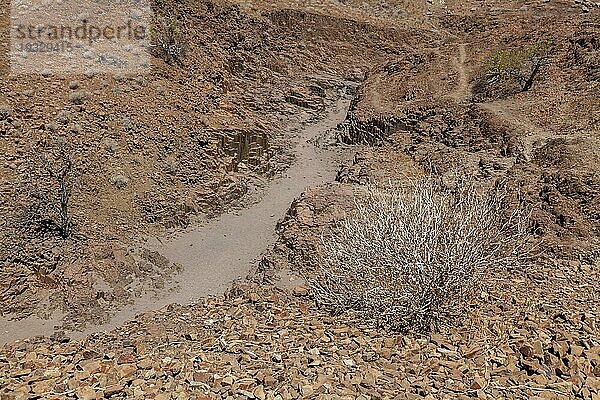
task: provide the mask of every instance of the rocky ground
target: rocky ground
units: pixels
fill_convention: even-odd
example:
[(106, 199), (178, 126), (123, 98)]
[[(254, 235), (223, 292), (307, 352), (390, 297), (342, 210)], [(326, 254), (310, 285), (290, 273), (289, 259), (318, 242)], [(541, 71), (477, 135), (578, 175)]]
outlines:
[[(354, 80), (360, 84), (345, 122), (316, 141), (319, 146), (334, 146), (354, 155), (352, 162), (341, 165), (335, 181), (305, 191), (276, 227), (279, 238), (244, 285), (235, 285), (226, 296), (147, 312), (115, 330), (75, 341), (59, 335), (8, 343), (0, 349), (0, 399), (55, 398), (149, 398), (162, 399), (247, 398), (272, 399), (311, 398), (384, 399), (501, 398), (600, 399), (600, 361), (598, 229), (600, 179), (595, 165), (599, 155), (600, 89), (600, 5), (592, 1), (389, 1), (379, 2), (200, 2), (182, 2), (194, 41), (184, 66), (172, 67), (158, 61), (152, 76), (134, 78), (83, 76), (63, 81), (41, 76), (32, 81), (3, 74), (0, 144), (6, 162), (0, 163), (2, 226), (0, 297), (3, 312), (16, 316), (60, 310), (70, 315), (108, 315), (133, 296), (126, 289), (136, 274), (161, 287), (179, 268), (161, 255), (141, 249), (138, 238), (166, 233), (247, 203), (248, 184), (260, 187), (290, 163), (288, 124), (300, 110), (316, 116), (333, 94), (331, 80)], [(318, 308), (298, 278), (319, 268), (320, 238), (353, 209), (353, 194), (361, 185), (430, 174), (450, 183), (460, 172), (487, 187), (503, 182), (517, 198), (531, 206), (540, 251), (533, 266), (518, 271), (498, 266), (456, 325), (430, 335), (389, 333), (354, 320), (351, 315), (333, 316)], [(55, 131), (66, 132), (78, 152), (82, 181), (74, 193), (80, 239), (68, 242), (22, 230), (15, 221), (29, 201), (31, 145), (53, 137)], [(489, 79), (489, 60), (505, 49), (526, 47), (541, 41), (552, 42), (552, 49), (531, 90), (520, 92), (509, 78)], [(252, 137), (258, 159), (236, 145), (240, 137)], [(88, 91), (81, 105), (71, 93)]]
[(206, 300), (193, 306), (174, 305), (157, 312), (149, 312), (107, 334), (95, 334), (83, 341), (71, 342), (66, 339), (34, 339), (5, 346), (0, 357), (0, 382), (2, 399), (53, 398), (220, 399), (228, 398), (266, 399), (320, 398), (327, 399), (393, 399), (518, 398), (563, 399), (576, 398), (594, 399), (600, 396), (600, 349), (595, 322), (587, 313), (572, 318), (564, 315), (547, 318), (512, 307), (508, 310), (482, 310), (482, 318), (450, 331), (429, 336), (389, 334), (360, 324), (349, 316), (333, 317), (316, 310), (301, 288), (295, 290), (295, 298), (276, 288), (246, 287), (234, 287), (226, 298)]

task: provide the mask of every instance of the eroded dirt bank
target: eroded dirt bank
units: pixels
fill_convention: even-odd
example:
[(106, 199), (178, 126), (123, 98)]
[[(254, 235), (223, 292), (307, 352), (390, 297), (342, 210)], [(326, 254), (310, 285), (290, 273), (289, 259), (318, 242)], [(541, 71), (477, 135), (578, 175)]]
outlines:
[[(316, 147), (315, 140), (344, 121), (351, 99), (344, 91), (327, 111), (307, 122), (298, 131), (295, 145), (293, 150), (295, 161), (285, 173), (271, 182), (265, 189), (261, 199), (250, 207), (228, 213), (170, 238), (153, 237), (145, 247), (179, 266), (180, 271), (162, 293), (149, 292), (135, 299), (134, 303), (119, 310), (108, 323), (90, 326), (82, 332), (67, 332), (69, 336), (82, 337), (91, 333), (113, 328), (143, 312), (160, 308), (171, 303), (188, 304), (202, 297), (221, 294), (237, 279), (245, 278), (262, 254), (274, 244), (276, 239), (275, 226), (282, 219), (293, 200), (307, 188), (334, 180), (341, 155), (339, 151)], [(60, 316), (47, 320), (31, 317), (18, 321), (1, 320), (0, 343), (40, 335), (51, 336), (61, 324)]]

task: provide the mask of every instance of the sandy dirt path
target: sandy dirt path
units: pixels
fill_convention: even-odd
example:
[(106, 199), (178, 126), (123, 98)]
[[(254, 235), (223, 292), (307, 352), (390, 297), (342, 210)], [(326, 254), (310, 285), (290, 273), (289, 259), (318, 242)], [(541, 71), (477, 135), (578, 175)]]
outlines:
[[(153, 295), (136, 299), (134, 304), (123, 308), (108, 323), (91, 327), (83, 332), (67, 333), (74, 338), (80, 338), (92, 333), (109, 330), (120, 325), (141, 313), (161, 308), (172, 303), (189, 304), (202, 297), (222, 294), (233, 281), (246, 276), (264, 252), (274, 244), (276, 239), (275, 228), (278, 221), (283, 218), (292, 201), (302, 193), (306, 188), (334, 180), (338, 164), (336, 153), (314, 146), (313, 140), (345, 119), (350, 103), (350, 98), (340, 98), (324, 118), (301, 129), (295, 150), (296, 160), (283, 176), (272, 181), (267, 188), (261, 201), (245, 209), (224, 215), (168, 240), (150, 241), (148, 247), (159, 252), (171, 260), (182, 265), (184, 270), (175, 278), (178, 288), (157, 298)], [(38, 335), (51, 335), (54, 331), (53, 326), (57, 324), (58, 320), (45, 321), (32, 317), (21, 321), (8, 321), (0, 319), (0, 343)]]
[(463, 43), (457, 45), (459, 50), (458, 57), (452, 60), (452, 64), (458, 73), (458, 80), (456, 90), (449, 96), (460, 102), (464, 102), (468, 100), (470, 96), (470, 91), (468, 74), (466, 69), (465, 64), (467, 60), (467, 44)]
[(511, 125), (520, 135), (520, 139), (523, 144), (523, 154), (527, 160), (533, 160), (535, 149), (541, 147), (549, 141), (557, 139), (564, 139), (569, 141), (580, 140), (587, 140), (591, 144), (595, 136), (592, 132), (587, 133), (571, 132), (567, 133), (554, 131), (550, 128), (541, 126), (530, 121), (530, 119), (521, 112), (513, 110), (508, 101), (498, 100), (494, 102), (479, 104), (482, 108), (493, 113), (501, 119)]

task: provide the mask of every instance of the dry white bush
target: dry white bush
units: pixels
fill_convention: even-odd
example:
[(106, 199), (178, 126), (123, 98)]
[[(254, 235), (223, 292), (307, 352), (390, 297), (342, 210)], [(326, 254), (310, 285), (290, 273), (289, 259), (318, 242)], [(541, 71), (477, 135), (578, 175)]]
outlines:
[(151, 32), (152, 46), (155, 55), (163, 59), (168, 64), (181, 63), (185, 52), (185, 38), (183, 32), (183, 27), (181, 22), (177, 18), (174, 11), (164, 11), (163, 17), (157, 19), (155, 26)]
[(529, 214), (521, 206), (509, 212), (506, 205), (507, 195), (502, 189), (493, 189), (481, 195), (474, 184), (462, 183), (454, 190), (443, 189), (431, 179), (424, 179), (396, 189), (369, 187), (363, 195), (356, 198), (356, 211), (353, 216), (339, 223), (333, 235), (322, 238), (323, 252), (320, 271), (308, 279), (317, 300), (320, 304), (337, 312), (353, 311), (361, 318), (394, 330), (431, 331), (453, 321), (480, 287), (482, 277), (492, 269), (519, 265), (529, 250)]

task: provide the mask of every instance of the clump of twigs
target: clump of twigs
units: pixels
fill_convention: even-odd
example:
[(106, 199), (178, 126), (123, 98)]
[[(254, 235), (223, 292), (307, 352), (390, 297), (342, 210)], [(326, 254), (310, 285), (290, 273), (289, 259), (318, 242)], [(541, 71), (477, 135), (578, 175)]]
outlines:
[(38, 231), (47, 232), (56, 232), (61, 238), (66, 239), (72, 237), (74, 228), (70, 203), (73, 186), (73, 162), (72, 155), (65, 138), (59, 138), (56, 142), (56, 152), (52, 152), (53, 148), (46, 144), (39, 149), (40, 164), (38, 170), (39, 174), (35, 177), (37, 188), (30, 193), (34, 200), (32, 216), (29, 222), (35, 224)]
[(355, 198), (356, 210), (352, 216), (340, 222), (333, 235), (322, 238), (323, 252), (319, 271), (308, 279), (318, 303), (336, 312), (352, 311), (361, 318), (393, 330), (425, 332), (438, 329), (458, 317), (481, 286), (483, 277), (492, 270), (506, 266), (516, 266), (524, 261), (531, 248), (529, 213), (524, 207), (508, 208), (508, 193), (499, 187), (481, 194), (475, 184), (464, 182), (452, 190), (443, 188), (432, 179), (425, 179), (397, 188), (368, 186), (365, 192)]
[(151, 29), (150, 33), (151, 47), (155, 56), (161, 58), (168, 64), (181, 64), (186, 50), (186, 38), (184, 30), (184, 24), (182, 18), (178, 18), (173, 11), (168, 11), (160, 10), (160, 13), (156, 15), (155, 22)]

